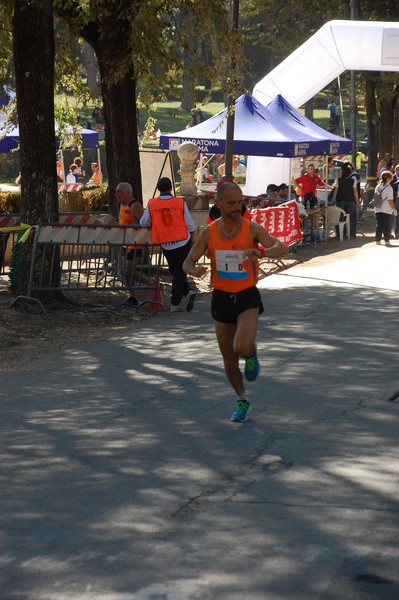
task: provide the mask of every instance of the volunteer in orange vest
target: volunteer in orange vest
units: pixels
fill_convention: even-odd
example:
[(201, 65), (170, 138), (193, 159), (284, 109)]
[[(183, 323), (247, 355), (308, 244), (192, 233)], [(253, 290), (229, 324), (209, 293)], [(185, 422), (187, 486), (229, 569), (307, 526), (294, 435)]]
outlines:
[(196, 294), (188, 285), (187, 276), (182, 267), (191, 247), (191, 236), (195, 229), (195, 225), (183, 197), (177, 197), (172, 194), (172, 182), (168, 177), (163, 177), (158, 181), (157, 188), (160, 193), (159, 197), (151, 198), (140, 220), (140, 226), (145, 227), (151, 226), (151, 239), (153, 244), (160, 244), (172, 275), (171, 305), (169, 309), (173, 312), (181, 310), (192, 311)]
[(267, 232), (262, 226), (242, 217), (241, 212), (243, 199), (240, 187), (234, 183), (229, 182), (222, 185), (217, 192), (216, 201), (221, 211), (221, 217), (210, 224), (201, 231), (183, 266), (186, 273), (194, 277), (201, 277), (207, 272), (207, 267), (195, 264), (206, 252), (211, 260), (211, 282), (213, 289), (211, 309), (218, 343), (223, 359), (226, 376), (237, 396), (236, 405), (230, 420), (238, 422), (246, 421), (250, 406), (239, 364), (240, 357), (245, 360), (244, 374), (247, 381), (255, 381), (259, 372), (259, 364), (255, 342), (257, 332), (258, 316), (264, 311), (259, 291), (256, 286), (258, 279), (258, 258), (265, 256), (271, 258), (279, 257), (288, 253), (288, 247)]
[[(120, 225), (135, 225), (139, 226), (139, 221), (144, 212), (143, 206), (132, 197), (132, 188), (130, 184), (126, 182), (122, 182), (117, 185), (116, 192), (116, 196), (120, 206), (118, 218)], [(126, 262), (125, 274), (127, 285), (135, 280), (141, 282), (148, 286), (148, 278), (137, 268), (142, 259), (143, 252), (142, 248), (130, 246), (124, 249)], [(121, 305), (128, 307), (136, 307), (140, 304), (135, 294), (134, 289), (128, 288), (129, 298)]]

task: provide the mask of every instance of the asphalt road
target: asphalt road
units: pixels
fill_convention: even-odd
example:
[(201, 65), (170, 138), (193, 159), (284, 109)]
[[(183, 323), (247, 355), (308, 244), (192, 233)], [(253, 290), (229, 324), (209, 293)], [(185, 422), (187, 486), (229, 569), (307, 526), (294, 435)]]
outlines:
[(259, 379), (249, 386), (253, 410), (246, 424), (231, 423), (229, 418), (234, 400), (225, 380), (209, 314), (210, 295), (201, 296), (192, 313), (166, 314), (115, 333), (112, 338), (39, 360), (31, 357), (28, 371), (2, 379), (0, 390), (0, 599), (10, 600), (399, 600), (399, 471), (398, 428), (399, 401), (388, 401), (398, 390), (399, 240), (397, 248), (376, 247), (372, 242), (350, 249), (345, 241), (332, 255), (317, 257), (259, 282), (266, 310), (260, 322), (258, 338), (262, 369)]

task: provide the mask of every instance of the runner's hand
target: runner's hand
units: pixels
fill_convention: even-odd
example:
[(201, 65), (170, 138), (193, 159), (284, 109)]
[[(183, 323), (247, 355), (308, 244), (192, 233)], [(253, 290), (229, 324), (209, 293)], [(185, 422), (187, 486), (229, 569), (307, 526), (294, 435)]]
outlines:
[(250, 248), (244, 251), (244, 261), (249, 260), (253, 260), (257, 258), (259, 258), (258, 259), (262, 257), (262, 252), (258, 249), (254, 248)]
[(194, 277), (200, 278), (208, 271), (208, 267), (204, 266), (195, 266), (190, 272), (189, 274)]

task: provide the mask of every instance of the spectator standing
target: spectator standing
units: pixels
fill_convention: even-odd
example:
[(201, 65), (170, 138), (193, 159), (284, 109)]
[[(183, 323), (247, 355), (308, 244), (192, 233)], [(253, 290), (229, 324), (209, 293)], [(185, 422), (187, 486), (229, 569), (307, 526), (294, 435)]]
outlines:
[(78, 166), (74, 163), (72, 163), (69, 168), (69, 172), (66, 178), (66, 183), (71, 184), (76, 184), (77, 182), (77, 176)]
[[(117, 185), (116, 191), (116, 195), (120, 208), (118, 218), (120, 225), (138, 225), (144, 211), (142, 204), (135, 200), (132, 196), (132, 188), (130, 184), (126, 182), (122, 182)], [(127, 285), (134, 280), (139, 281), (148, 286), (148, 279), (143, 273), (139, 271), (137, 267), (143, 256), (143, 247), (131, 247), (124, 248), (125, 256), (125, 274)], [(134, 290), (131, 288), (128, 289), (129, 296), (123, 306), (136, 308), (139, 304)]]
[[(294, 183), (299, 187), (301, 191), (301, 196), (303, 200), (306, 195), (310, 193), (316, 196), (317, 187), (326, 187), (326, 183), (315, 173), (315, 167), (312, 163), (308, 165), (307, 172), (294, 180)], [(331, 186), (327, 184), (327, 188), (331, 190)]]
[(325, 163), (322, 168), (322, 173), (325, 180), (327, 181), (328, 185), (332, 186), (334, 184), (335, 180), (335, 172), (333, 164), (333, 160), (331, 156), (330, 158), (329, 156), (327, 164), (327, 170)]
[[(240, 357), (245, 360), (244, 374), (247, 381), (255, 381), (259, 372), (259, 362), (255, 343), (259, 316), (264, 310), (257, 284), (259, 268), (258, 259), (263, 256), (274, 258), (288, 254), (288, 247), (268, 233), (264, 227), (241, 217), (243, 196), (240, 187), (228, 181), (217, 190), (217, 203), (221, 211), (221, 217), (202, 230), (195, 245), (191, 250), (183, 266), (186, 273), (194, 277), (203, 277), (208, 267), (195, 265), (197, 261), (206, 253), (211, 259), (211, 277), (213, 290), (211, 311), (214, 320), (215, 332), (224, 363), (225, 374), (237, 397), (235, 408), (230, 420), (237, 422), (246, 422), (250, 404), (245, 388), (239, 363)], [(260, 243), (265, 249), (259, 249)]]
[(56, 165), (57, 173), (58, 178), (63, 181), (64, 179), (63, 167), (63, 163), (61, 158), (62, 157), (58, 156)]
[(381, 192), (383, 200), (381, 205), (379, 207), (375, 206), (374, 209), (376, 217), (376, 231), (375, 240), (377, 245), (381, 245), (381, 240), (383, 236), (384, 238), (386, 246), (391, 246), (390, 242), (391, 232), (391, 219), (392, 215), (397, 216), (397, 212), (395, 208), (393, 190), (391, 184), (393, 177), (392, 172), (387, 170), (382, 172), (380, 181), (374, 190), (377, 192)]
[(172, 182), (168, 177), (163, 177), (158, 181), (157, 188), (160, 193), (159, 197), (150, 199), (140, 220), (140, 226), (145, 227), (151, 226), (151, 238), (153, 244), (160, 244), (172, 276), (171, 304), (170, 309), (172, 313), (184, 309), (188, 312), (192, 310), (196, 295), (187, 282), (187, 276), (182, 266), (191, 248), (191, 237), (195, 230), (195, 224), (183, 198), (174, 196), (172, 192)]
[(337, 128), (338, 128), (340, 119), (340, 112), (339, 108), (333, 99), (331, 99), (329, 104), (328, 104), (327, 108), (330, 112), (330, 125), (335, 132)]
[(92, 117), (94, 118), (96, 125), (96, 130), (99, 131), (103, 131), (104, 129), (104, 117), (102, 108), (98, 105), (95, 105), (95, 106), (92, 112)]
[[(395, 166), (395, 172), (392, 180), (391, 185), (393, 189), (393, 196), (395, 209), (399, 214), (399, 164)], [(395, 238), (399, 240), (399, 217), (396, 215), (395, 232)]]
[(202, 110), (200, 108), (196, 109), (197, 108), (193, 107), (190, 112), (191, 114), (191, 118), (189, 122), (186, 127), (186, 128), (190, 128), (199, 124), (205, 121), (206, 117)]
[(356, 179), (352, 177), (352, 170), (349, 164), (345, 164), (342, 168), (342, 173), (334, 190), (333, 196), (336, 200), (336, 205), (350, 215), (350, 232), (346, 232), (349, 239), (356, 239), (357, 219), (357, 208), (359, 208), (359, 200), (357, 190)]
[(74, 158), (74, 163), (77, 165), (78, 169), (76, 174), (77, 182), (81, 184), (85, 183), (84, 182), (84, 179), (86, 175), (84, 166), (82, 158), (78, 157)]
[[(238, 155), (234, 155), (232, 159), (232, 172), (233, 176), (239, 173), (246, 172), (246, 167), (240, 161), (240, 156)], [(226, 166), (225, 162), (221, 164), (220, 164), (218, 168), (218, 173), (220, 177), (221, 178), (225, 177), (225, 172)]]
[(330, 101), (327, 107), (330, 113), (330, 122), (329, 120), (330, 125), (335, 126), (335, 122), (336, 112), (337, 107), (333, 99), (330, 99)]
[(361, 194), (361, 190), (360, 175), (357, 170), (353, 163), (349, 162), (348, 163), (348, 164), (351, 169), (351, 176), (354, 180), (356, 184), (357, 192), (359, 203), (360, 203)]
[(380, 180), (382, 172), (384, 171), (387, 164), (391, 157), (390, 153), (385, 153), (384, 157), (379, 161), (377, 168), (377, 180)]

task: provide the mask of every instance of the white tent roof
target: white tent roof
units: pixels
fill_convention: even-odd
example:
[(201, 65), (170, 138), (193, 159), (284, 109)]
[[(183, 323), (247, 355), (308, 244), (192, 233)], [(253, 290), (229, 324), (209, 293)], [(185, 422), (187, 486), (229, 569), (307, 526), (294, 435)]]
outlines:
[[(335, 20), (327, 23), (317, 32), (260, 81), (256, 85), (252, 93), (265, 107), (279, 93), (297, 109), (345, 70), (399, 71), (399, 23), (395, 22), (343, 21)], [(283, 181), (287, 181), (289, 174), (289, 160), (272, 158), (250, 157), (248, 161), (246, 191), (250, 196), (264, 192), (269, 183)]]

